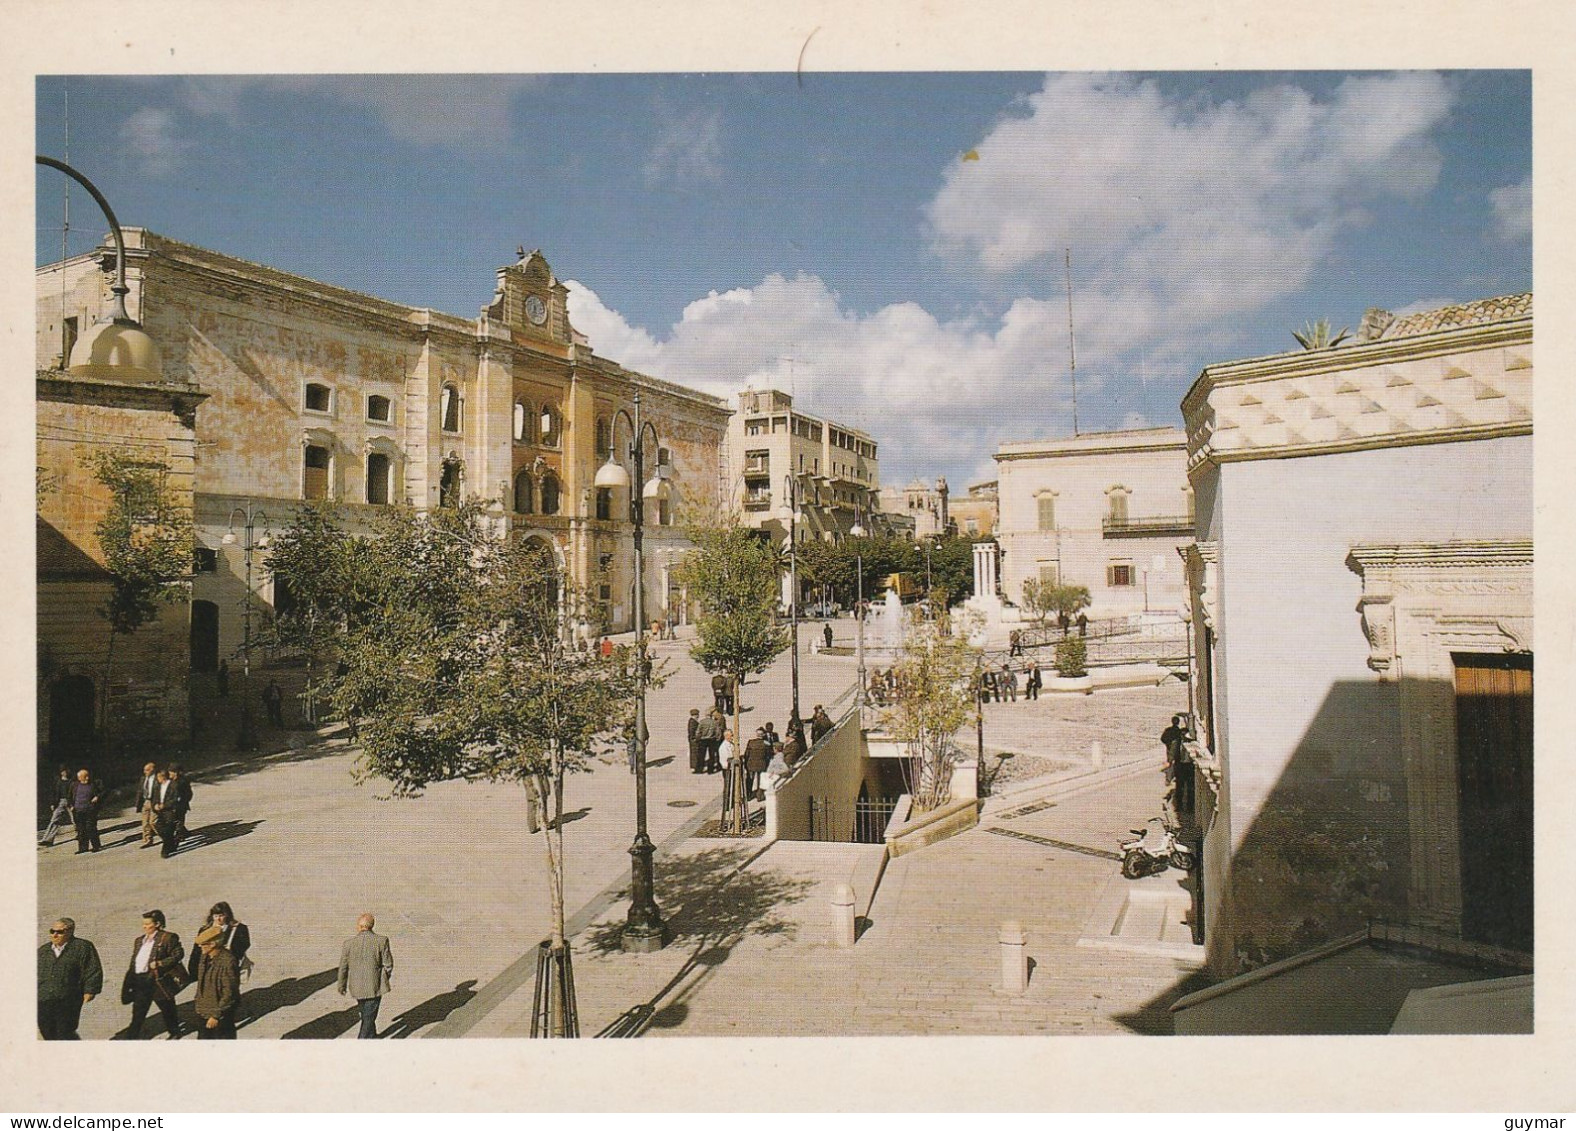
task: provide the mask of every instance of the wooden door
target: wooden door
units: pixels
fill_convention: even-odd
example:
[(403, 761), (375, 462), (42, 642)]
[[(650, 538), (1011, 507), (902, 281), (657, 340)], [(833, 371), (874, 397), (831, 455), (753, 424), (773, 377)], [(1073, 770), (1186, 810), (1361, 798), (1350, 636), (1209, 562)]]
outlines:
[(1458, 773), (1463, 937), (1531, 953), (1533, 937), (1533, 725), (1532, 657), (1528, 655), (1455, 655)]

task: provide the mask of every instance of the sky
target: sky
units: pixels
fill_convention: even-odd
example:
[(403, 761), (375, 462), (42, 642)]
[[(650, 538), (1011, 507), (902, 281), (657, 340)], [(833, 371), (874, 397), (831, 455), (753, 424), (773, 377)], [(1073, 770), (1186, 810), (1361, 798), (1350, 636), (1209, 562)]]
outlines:
[[(999, 443), (1072, 435), (1068, 266), (1079, 431), (1181, 424), (1179, 401), (1205, 364), (1298, 348), (1290, 333), (1321, 317), (1353, 330), (1369, 306), (1402, 312), (1531, 289), (1531, 80), (1528, 71), (1386, 72), (985, 73), (41, 77), (37, 82), (37, 151), (69, 161), (102, 189), (122, 223), (398, 302), (474, 318), (518, 246), (540, 249), (570, 292), (570, 320), (599, 354), (633, 369), (731, 398), (744, 387), (790, 389), (803, 409), (863, 428), (877, 439), (884, 483), (946, 475), (954, 489), (992, 477)], [(62, 233), (66, 178), (44, 169), (37, 178), (39, 263), (93, 247), (106, 228), (82, 190), (70, 190), (70, 232)]]

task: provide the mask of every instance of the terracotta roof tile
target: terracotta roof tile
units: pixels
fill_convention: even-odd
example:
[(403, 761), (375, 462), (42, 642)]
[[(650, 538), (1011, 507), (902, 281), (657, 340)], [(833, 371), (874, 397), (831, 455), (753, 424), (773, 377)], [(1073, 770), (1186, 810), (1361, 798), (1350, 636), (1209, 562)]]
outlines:
[(1529, 317), (1532, 313), (1532, 294), (1528, 292), (1479, 300), (1399, 317), (1387, 327), (1381, 336), (1384, 341), (1472, 325)]

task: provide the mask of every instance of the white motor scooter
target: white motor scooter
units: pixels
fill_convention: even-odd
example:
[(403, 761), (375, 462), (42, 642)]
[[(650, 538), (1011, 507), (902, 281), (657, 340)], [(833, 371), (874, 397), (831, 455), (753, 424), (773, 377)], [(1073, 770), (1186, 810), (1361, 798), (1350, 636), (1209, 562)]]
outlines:
[(1132, 830), (1137, 839), (1122, 843), (1122, 874), (1130, 880), (1163, 871), (1168, 865), (1189, 873), (1196, 863), (1192, 849), (1179, 838), (1179, 830), (1167, 814), (1149, 820), (1144, 828)]

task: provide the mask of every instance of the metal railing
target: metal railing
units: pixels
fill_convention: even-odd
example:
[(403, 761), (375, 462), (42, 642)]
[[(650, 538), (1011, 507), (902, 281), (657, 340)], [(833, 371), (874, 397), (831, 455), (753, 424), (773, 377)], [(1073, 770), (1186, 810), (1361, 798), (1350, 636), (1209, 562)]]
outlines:
[(1102, 534), (1108, 537), (1160, 535), (1165, 534), (1192, 534), (1195, 529), (1195, 517), (1190, 515), (1117, 517), (1108, 516), (1102, 517)]
[(811, 841), (874, 844), (883, 843), (885, 830), (898, 804), (898, 798), (860, 798), (850, 806), (846, 803), (837, 804), (827, 798), (808, 797), (810, 837)]

